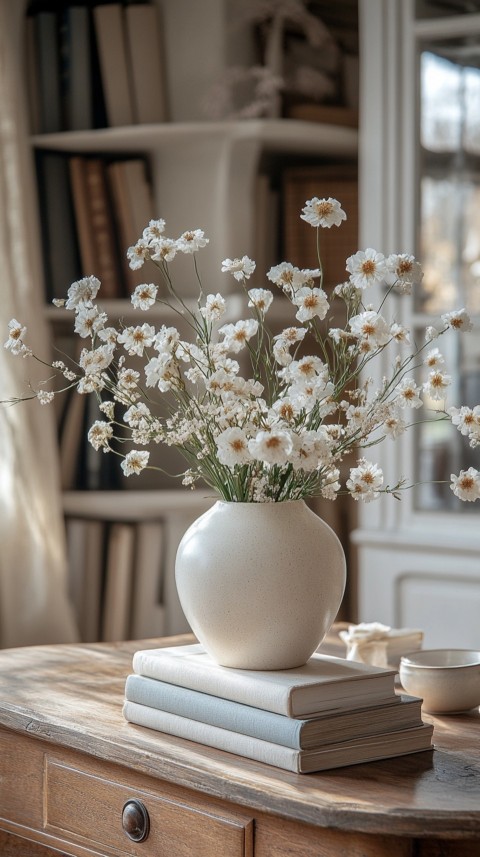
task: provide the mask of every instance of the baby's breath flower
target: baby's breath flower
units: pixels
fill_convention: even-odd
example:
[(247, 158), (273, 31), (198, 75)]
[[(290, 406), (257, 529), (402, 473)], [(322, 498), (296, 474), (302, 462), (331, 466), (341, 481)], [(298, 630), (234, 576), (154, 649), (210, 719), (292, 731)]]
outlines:
[(40, 404), (44, 405), (48, 404), (52, 402), (54, 398), (54, 393), (50, 391), (40, 390), (36, 393), (38, 401), (39, 399)]

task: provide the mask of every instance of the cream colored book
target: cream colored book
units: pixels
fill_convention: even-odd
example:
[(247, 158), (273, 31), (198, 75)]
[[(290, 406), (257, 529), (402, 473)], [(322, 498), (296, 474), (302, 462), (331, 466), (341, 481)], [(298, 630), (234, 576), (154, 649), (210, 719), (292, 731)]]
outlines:
[(315, 653), (305, 665), (294, 669), (266, 671), (235, 669), (220, 666), (213, 661), (200, 644), (137, 651), (133, 658), (133, 672), (160, 680), (291, 717), (313, 717), (324, 711), (372, 705), (376, 702), (394, 697), (395, 670), (387, 670), (330, 656)]

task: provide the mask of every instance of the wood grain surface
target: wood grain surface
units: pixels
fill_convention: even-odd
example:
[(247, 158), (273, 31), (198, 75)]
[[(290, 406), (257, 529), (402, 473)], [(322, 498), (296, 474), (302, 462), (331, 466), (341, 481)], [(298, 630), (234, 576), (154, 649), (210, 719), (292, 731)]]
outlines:
[[(300, 822), (318, 828), (388, 837), (429, 838), (417, 853), (429, 857), (451, 854), (480, 855), (480, 716), (478, 710), (469, 714), (446, 717), (423, 717), (433, 722), (435, 751), (315, 774), (298, 775), (126, 723), (122, 716), (124, 685), (131, 668), (133, 652), (139, 649), (192, 642), (191, 636), (123, 643), (47, 646), (0, 651), (0, 722), (5, 728), (59, 748), (80, 751), (87, 756), (220, 801), (226, 801), (274, 820), (277, 838), (290, 822)], [(395, 857), (413, 853), (400, 842), (377, 852), (358, 849), (358, 854), (388, 854)], [(450, 850), (444, 839), (479, 840), (465, 843), (463, 851)], [(0, 800), (7, 785), (0, 776)], [(266, 848), (258, 852), (256, 842), (255, 853), (275, 853)]]

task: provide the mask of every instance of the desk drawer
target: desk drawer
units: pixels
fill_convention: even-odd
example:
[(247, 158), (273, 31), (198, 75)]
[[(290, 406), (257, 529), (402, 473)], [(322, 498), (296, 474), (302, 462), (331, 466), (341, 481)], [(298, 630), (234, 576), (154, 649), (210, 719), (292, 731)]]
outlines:
[[(45, 785), (45, 830), (50, 834), (66, 836), (75, 842), (88, 841), (89, 846), (102, 845), (108, 852), (147, 857), (189, 857), (194, 854), (198, 857), (248, 857), (252, 855), (253, 824), (250, 820), (206, 811), (176, 800), (132, 788), (65, 765), (53, 759), (46, 759)], [(142, 842), (132, 841), (124, 830), (123, 808), (130, 800), (139, 801), (148, 816), (148, 833)]]

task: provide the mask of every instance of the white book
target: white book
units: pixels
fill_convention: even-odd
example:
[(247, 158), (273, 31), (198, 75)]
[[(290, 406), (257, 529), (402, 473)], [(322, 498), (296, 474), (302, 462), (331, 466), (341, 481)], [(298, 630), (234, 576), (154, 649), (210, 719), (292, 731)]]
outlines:
[(266, 671), (234, 669), (220, 666), (213, 661), (200, 644), (141, 650), (135, 653), (133, 659), (133, 669), (135, 673), (242, 703), (292, 717), (314, 717), (326, 710), (358, 707), (389, 699), (395, 695), (394, 686), (396, 671), (383, 669), (326, 655), (315, 653), (305, 665), (294, 669)]
[(132, 77), (133, 102), (134, 118), (137, 123), (144, 124), (163, 122), (167, 120), (164, 53), (158, 6), (145, 3), (128, 5), (125, 10), (125, 14), (128, 54)]
[(431, 739), (434, 726), (427, 724), (393, 732), (346, 741), (311, 750), (299, 750), (251, 737), (237, 732), (233, 732), (133, 702), (126, 700), (123, 707), (123, 713), (126, 721), (154, 730), (248, 758), (297, 773), (307, 773), (389, 758), (432, 749)]
[(127, 676), (124, 699), (224, 729), (298, 749), (311, 749), (333, 743), (421, 725), (421, 699), (405, 695), (396, 697), (383, 704), (344, 711), (338, 710), (327, 712), (313, 719), (296, 719), (231, 701), (135, 674)]
[(121, 126), (130, 125), (134, 123), (133, 104), (131, 88), (131, 77), (128, 59), (124, 15), (124, 7), (119, 3), (100, 5), (93, 7), (94, 25), (97, 43), (102, 84), (109, 126)]

